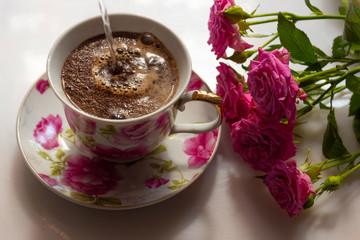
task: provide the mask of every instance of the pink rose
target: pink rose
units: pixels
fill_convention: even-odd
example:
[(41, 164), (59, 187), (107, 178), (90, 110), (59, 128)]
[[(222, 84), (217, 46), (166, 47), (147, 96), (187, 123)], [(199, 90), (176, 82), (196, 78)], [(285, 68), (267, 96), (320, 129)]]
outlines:
[(183, 150), (186, 154), (190, 155), (190, 158), (188, 160), (188, 164), (190, 169), (195, 169), (199, 168), (205, 164), (207, 163), (211, 156), (215, 147), (217, 137), (218, 133), (218, 130), (213, 130), (215, 131), (199, 134), (195, 137), (191, 138), (189, 138), (184, 141)]
[(193, 72), (192, 73), (191, 78), (188, 86), (186, 90), (188, 93), (188, 91), (197, 90), (201, 89), (201, 88), (204, 84), (200, 78)]
[(34, 130), (33, 136), (35, 137), (35, 141), (41, 145), (44, 149), (49, 150), (59, 146), (58, 140), (57, 138), (58, 134), (62, 131), (62, 120), (60, 116), (58, 114), (55, 118), (54, 116), (50, 114), (47, 118), (42, 118), (40, 122), (37, 124), (35, 129)]
[(293, 159), (285, 162), (280, 162), (270, 170), (264, 180), (264, 184), (268, 187), (269, 191), (281, 208), (285, 209), (288, 212), (289, 216), (294, 216), (300, 214), (303, 210), (303, 206), (306, 201), (311, 194), (316, 194), (314, 190), (309, 176), (303, 173), (297, 169), (296, 163)]
[(170, 181), (168, 179), (160, 178), (149, 178), (151, 179), (147, 179), (145, 182), (146, 187), (150, 188), (149, 189), (153, 188), (157, 188), (165, 184)]
[(85, 155), (75, 154), (70, 156), (66, 159), (68, 167), (62, 171), (62, 177), (61, 182), (65, 185), (70, 187), (76, 191), (83, 193), (87, 195), (101, 195), (113, 190), (117, 187), (118, 181), (122, 179), (116, 169), (116, 165), (105, 161), (98, 157), (94, 157), (91, 159)]
[(94, 121), (81, 116), (79, 114), (68, 107), (65, 107), (65, 115), (69, 124), (69, 125), (74, 132), (75, 134), (77, 131), (77, 130), (83, 133), (91, 135), (95, 134), (96, 128), (96, 122)]
[(240, 52), (252, 47), (254, 46), (245, 42), (241, 37), (239, 32), (239, 28), (237, 24), (230, 24), (226, 19), (225, 15), (221, 13), (231, 6), (234, 6), (235, 4), (233, 0), (215, 0), (213, 5), (210, 10), (210, 15), (208, 23), (208, 28), (210, 32), (210, 37), (207, 44), (212, 45), (212, 50), (219, 60), (220, 57), (225, 57), (226, 55), (225, 50), (229, 47)]
[(279, 162), (287, 160), (296, 154), (296, 148), (293, 137), (292, 127), (283, 123), (268, 122), (265, 124), (261, 123), (263, 122), (246, 119), (242, 119), (232, 125), (232, 131), (231, 135), (233, 142), (234, 151), (240, 154), (244, 161), (250, 164), (250, 165), (254, 170), (267, 172), (275, 165)]
[(47, 90), (45, 89), (49, 88), (49, 82), (47, 80), (41, 79), (36, 83), (36, 90), (40, 92), (40, 94), (42, 94)]
[[(272, 54), (284, 64), (289, 65), (290, 59), (290, 53), (286, 50), (288, 49), (282, 48), (284, 49), (280, 51), (279, 49), (274, 49), (276, 50), (271, 51), (271, 55)], [(262, 61), (261, 59), (260, 61)]]
[(148, 147), (142, 146), (138, 146), (123, 150), (113, 147), (109, 147), (99, 144), (94, 145), (96, 146), (86, 146), (80, 143), (79, 142), (79, 147), (84, 150), (89, 151), (105, 159), (117, 162), (121, 162), (124, 160), (141, 158), (140, 157), (149, 151)]
[(151, 132), (154, 134), (157, 134), (159, 130), (161, 132), (163, 136), (166, 136), (170, 131), (170, 125), (169, 114), (170, 113), (166, 112), (159, 116), (156, 122), (155, 130)]
[(239, 79), (230, 66), (229, 66), (221, 62), (217, 69), (220, 73), (217, 77), (217, 89), (216, 93), (221, 97), (223, 101), (222, 104), (224, 112), (224, 117), (226, 122), (231, 124), (238, 121), (242, 118), (247, 118), (251, 108), (251, 97), (249, 92), (243, 92), (243, 86), (240, 82), (244, 79)]
[(117, 133), (110, 135), (113, 139), (114, 143), (118, 144), (119, 145), (130, 145), (139, 144), (146, 140), (147, 135), (153, 130), (151, 127), (153, 122), (149, 121), (145, 121), (143, 122), (135, 125), (127, 126), (129, 127), (120, 128)]
[(47, 175), (39, 173), (38, 175), (49, 185), (51, 186), (55, 186), (58, 185), (56, 180), (47, 176)]
[(280, 121), (284, 115), (290, 124), (294, 124), (296, 119), (297, 111), (295, 106), (296, 98), (298, 94), (299, 88), (293, 77), (290, 69), (288, 65), (288, 60), (289, 54), (285, 51), (277, 51), (267, 52), (259, 48), (259, 56), (257, 61), (251, 61), (247, 84), (254, 102), (257, 107), (260, 114), (270, 121)]

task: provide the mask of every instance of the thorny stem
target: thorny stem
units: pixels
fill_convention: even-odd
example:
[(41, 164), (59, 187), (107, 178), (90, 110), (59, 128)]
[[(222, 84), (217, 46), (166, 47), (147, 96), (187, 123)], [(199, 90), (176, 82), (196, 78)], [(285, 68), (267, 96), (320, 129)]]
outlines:
[(264, 44), (260, 47), (263, 48), (264, 48), (279, 37), (279, 35), (277, 32), (275, 35)]
[(348, 163), (353, 162), (360, 156), (360, 151), (359, 151), (355, 153), (348, 158), (341, 160), (338, 161), (332, 164), (322, 167), (321, 171), (322, 171), (335, 167)]
[[(294, 22), (299, 21), (305, 20), (324, 19), (345, 19), (346, 16), (344, 15), (319, 15), (301, 16), (297, 15), (287, 12), (282, 12), (283, 16), (284, 14), (286, 18), (289, 19), (293, 20)], [(274, 18), (263, 20), (251, 22), (246, 22), (249, 26), (252, 25), (257, 25), (265, 23), (276, 22), (278, 21), (278, 17)], [(250, 18), (255, 18), (272, 16), (276, 16), (279, 14), (277, 13), (270, 13), (266, 14), (262, 14), (254, 15), (250, 15)]]

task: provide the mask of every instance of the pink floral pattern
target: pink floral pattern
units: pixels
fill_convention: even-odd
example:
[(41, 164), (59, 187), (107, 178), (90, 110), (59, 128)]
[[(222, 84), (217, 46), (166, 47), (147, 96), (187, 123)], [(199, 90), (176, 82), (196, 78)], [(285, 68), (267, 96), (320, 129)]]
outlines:
[(95, 154), (102, 157), (102, 158), (113, 161), (121, 161), (121, 159), (138, 159), (145, 154), (148, 150), (148, 148), (143, 146), (137, 146), (124, 150), (119, 149), (114, 147), (110, 147), (99, 144), (95, 144), (94, 146), (87, 146), (80, 143), (79, 144), (80, 148)]
[(199, 168), (208, 162), (214, 150), (217, 138), (218, 132), (218, 130), (213, 130), (215, 131), (200, 134), (195, 137), (186, 139), (183, 146), (183, 151), (191, 157), (188, 160), (188, 167), (191, 169), (195, 169)]
[(48, 185), (53, 186), (54, 186), (58, 185), (56, 180), (52, 178), (51, 178), (48, 176), (44, 174), (40, 173), (38, 174)]
[(126, 141), (131, 141), (132, 144), (139, 144), (144, 141), (147, 135), (152, 129), (150, 129), (150, 125), (151, 125), (150, 121), (146, 121), (144, 122), (119, 129), (117, 133), (113, 134), (112, 136), (114, 143), (118, 144), (119, 145), (123, 144)]
[(33, 136), (35, 137), (35, 141), (41, 145), (44, 149), (49, 150), (59, 146), (58, 140), (57, 138), (58, 134), (62, 131), (62, 120), (60, 116), (56, 114), (56, 117), (51, 114), (48, 117), (44, 118), (42, 118), (40, 122), (37, 124), (35, 129), (34, 130)]
[(213, 5), (210, 10), (210, 17), (208, 23), (208, 28), (210, 32), (210, 37), (207, 44), (212, 45), (212, 50), (219, 60), (220, 57), (227, 57), (225, 52), (228, 47), (241, 52), (254, 46), (245, 42), (241, 37), (239, 32), (239, 28), (237, 24), (230, 24), (222, 13), (228, 8), (235, 5), (234, 0), (215, 0)]
[(169, 182), (169, 179), (161, 178), (150, 178), (145, 181), (145, 183), (146, 187), (150, 189), (153, 188), (158, 188), (162, 186), (163, 185), (164, 185)]
[(303, 173), (297, 169), (296, 163), (293, 159), (285, 162), (280, 162), (271, 169), (267, 174), (264, 180), (264, 183), (268, 188), (271, 194), (277, 202), (281, 208), (285, 209), (288, 212), (289, 216), (294, 216), (300, 214), (303, 210), (303, 206), (306, 201), (311, 194), (316, 194), (314, 190), (309, 176)]
[(78, 133), (76, 132), (79, 131), (86, 134), (93, 135), (95, 134), (96, 128), (96, 122), (92, 120), (81, 117), (80, 114), (79, 114), (67, 107), (64, 108), (65, 114), (65, 115), (70, 126), (74, 133)]
[(203, 82), (196, 73), (192, 72), (189, 84), (186, 90), (188, 92), (193, 90), (197, 90), (201, 89), (201, 88), (204, 84)]
[[(137, 129), (129, 127), (122, 132), (108, 121), (104, 124), (88, 122), (78, 123), (84, 119), (79, 119), (75, 112), (64, 110), (68, 121), (63, 122), (64, 116), (54, 93), (50, 91), (46, 94), (40, 95), (35, 85), (24, 103), (38, 106), (36, 111), (25, 111), (26, 108), (22, 108), (21, 117), (23, 123), (19, 129), (20, 139), (20, 145), (24, 141), (31, 143), (22, 145), (26, 160), (33, 170), (46, 185), (59, 195), (85, 206), (104, 209), (125, 209), (149, 205), (174, 195), (193, 182), (205, 169), (206, 165), (196, 169), (189, 169), (186, 161), (190, 156), (183, 151), (184, 140), (198, 136), (194, 134), (175, 134), (156, 145), (154, 150), (143, 159), (126, 164), (115, 164), (98, 157), (98, 154), (118, 162), (124, 156), (137, 157), (139, 153), (149, 151), (148, 146), (136, 148), (136, 144), (128, 148), (122, 150), (116, 147), (112, 135), (120, 132), (125, 135), (132, 131), (139, 134), (134, 139), (139, 141), (142, 132), (146, 131), (146, 127), (159, 129), (160, 133), (166, 135), (170, 131), (169, 120), (172, 116), (172, 111), (165, 112)], [(34, 126), (29, 128), (25, 123), (32, 123), (35, 118), (41, 120)], [(205, 158), (200, 161), (209, 162), (214, 153), (208, 153), (209, 159)], [(59, 114), (49, 114), (49, 109), (58, 110)], [(152, 130), (148, 129), (151, 139), (155, 138)], [(217, 142), (217, 130), (213, 135)], [(203, 84), (204, 90), (210, 90)], [(111, 145), (102, 145), (102, 141)], [(202, 107), (199, 111), (207, 111)], [(84, 125), (81, 129), (77, 124)], [(213, 142), (213, 138), (206, 142)], [(70, 122), (73, 129), (69, 128)]]
[(112, 190), (116, 189), (118, 183), (122, 178), (116, 169), (115, 165), (106, 161), (105, 161), (98, 157), (93, 157), (92, 159), (86, 156), (79, 154), (70, 155), (66, 160), (68, 167), (62, 171), (62, 177), (61, 182), (65, 185), (70, 187), (74, 190), (87, 195), (102, 195), (107, 193)]
[(40, 79), (36, 84), (36, 90), (42, 94), (49, 88), (49, 84), (48, 80)]

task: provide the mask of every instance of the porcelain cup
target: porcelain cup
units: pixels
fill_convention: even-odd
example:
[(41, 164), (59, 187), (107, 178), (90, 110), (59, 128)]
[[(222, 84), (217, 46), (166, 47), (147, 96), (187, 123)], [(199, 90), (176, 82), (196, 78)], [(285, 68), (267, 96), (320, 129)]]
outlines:
[[(64, 32), (55, 42), (49, 53), (47, 63), (47, 73), (50, 85), (56, 96), (63, 104), (67, 120), (76, 137), (77, 143), (82, 149), (100, 156), (104, 159), (120, 163), (128, 162), (140, 159), (154, 150), (169, 134), (182, 132), (197, 133), (207, 132), (215, 129), (221, 124), (222, 118), (220, 106), (221, 98), (214, 94), (203, 91), (185, 91), (189, 83), (192, 71), (191, 60), (188, 51), (183, 43), (173, 32), (163, 25), (153, 20), (139, 16), (127, 14), (114, 14), (109, 16), (111, 25), (112, 31), (145, 32), (152, 32), (168, 49), (173, 55), (177, 63), (179, 71), (179, 85), (175, 96), (165, 105), (159, 109), (149, 114), (137, 118), (118, 120), (100, 118), (89, 114), (75, 107), (66, 96), (61, 83), (61, 69), (68, 55), (83, 42), (90, 38), (104, 33), (102, 20), (100, 16), (85, 20)], [(184, 111), (184, 104), (190, 101), (204, 101), (216, 107), (217, 116), (209, 122), (203, 123), (176, 124), (175, 120), (178, 110)]]

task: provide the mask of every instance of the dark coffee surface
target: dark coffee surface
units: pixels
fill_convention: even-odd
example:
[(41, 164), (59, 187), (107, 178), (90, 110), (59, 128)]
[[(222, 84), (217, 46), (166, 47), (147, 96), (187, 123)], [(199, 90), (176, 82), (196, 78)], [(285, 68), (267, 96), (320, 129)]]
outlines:
[(160, 41), (156, 37), (149, 33), (139, 33), (117, 32), (113, 34), (117, 56), (115, 69), (114, 69), (108, 46), (104, 35), (94, 37), (84, 42), (69, 55), (64, 64), (62, 70), (62, 81), (63, 87), (67, 96), (74, 105), (80, 109), (92, 115), (104, 118), (122, 119), (123, 118), (135, 118), (155, 111), (167, 103), (174, 95), (178, 86), (178, 71), (176, 63), (172, 55)]

